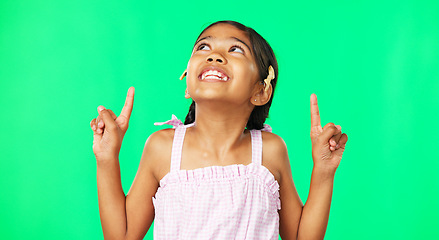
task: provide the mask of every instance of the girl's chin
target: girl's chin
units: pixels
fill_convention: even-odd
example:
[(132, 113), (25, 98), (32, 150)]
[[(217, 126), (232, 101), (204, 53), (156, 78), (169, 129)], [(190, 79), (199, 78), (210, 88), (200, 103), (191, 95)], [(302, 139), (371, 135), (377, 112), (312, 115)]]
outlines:
[(198, 103), (205, 102), (216, 102), (221, 103), (238, 104), (238, 105), (248, 101), (250, 97), (242, 93), (239, 93), (235, 91), (222, 91), (218, 90), (220, 89), (210, 88), (199, 88), (191, 92), (190, 90), (189, 93), (190, 95), (193, 100)]
[(229, 97), (221, 96), (217, 96), (212, 95), (208, 96), (203, 96), (191, 97), (193, 101), (194, 101), (198, 104), (197, 105), (203, 104), (212, 105), (219, 104), (217, 105), (222, 106), (226, 105), (231, 107), (234, 106), (238, 106), (244, 104), (245, 100), (240, 100), (235, 98), (233, 99)]
[(211, 95), (207, 96), (195, 96), (197, 97), (191, 96), (191, 97), (194, 101), (198, 103), (205, 102), (224, 102), (225, 99), (222, 97), (220, 96)]
[(195, 93), (191, 94), (190, 92), (191, 97), (196, 101), (197, 100), (218, 100), (226, 98), (228, 96), (224, 96), (227, 94), (222, 93), (219, 91), (215, 89), (206, 89), (202, 90), (197, 90)]

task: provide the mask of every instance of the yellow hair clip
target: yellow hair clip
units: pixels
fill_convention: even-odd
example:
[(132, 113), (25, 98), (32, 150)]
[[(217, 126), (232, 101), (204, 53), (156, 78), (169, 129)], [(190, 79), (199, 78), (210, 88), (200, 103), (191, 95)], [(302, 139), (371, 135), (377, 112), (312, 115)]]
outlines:
[(180, 81), (181, 79), (182, 81), (187, 74), (187, 70), (186, 69), (180, 77)]
[(265, 83), (265, 87), (264, 91), (268, 91), (269, 87), (271, 83), (271, 79), (272, 81), (275, 77), (275, 73), (273, 68), (270, 64), (268, 71), (269, 71), (269, 73), (267, 77), (264, 81)]

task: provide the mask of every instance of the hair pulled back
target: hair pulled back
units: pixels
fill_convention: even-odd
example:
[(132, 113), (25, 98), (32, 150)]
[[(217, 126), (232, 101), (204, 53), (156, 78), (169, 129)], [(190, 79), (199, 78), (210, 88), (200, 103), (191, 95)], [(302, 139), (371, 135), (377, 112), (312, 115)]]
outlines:
[[(271, 81), (272, 89), (272, 95), (269, 101), (264, 105), (260, 106), (256, 106), (251, 113), (246, 126), (247, 129), (262, 129), (265, 121), (268, 116), (269, 110), (272, 103), (273, 96), (278, 76), (278, 65), (273, 51), (268, 42), (253, 29), (242, 24), (234, 21), (217, 21), (219, 22), (212, 23), (201, 32), (197, 39), (208, 29), (213, 26), (219, 24), (227, 24), (231, 25), (240, 30), (246, 33), (249, 38), (259, 74), (259, 78), (262, 83), (268, 75), (268, 69), (271, 64), (275, 72), (275, 78)], [(192, 101), (187, 116), (186, 116), (184, 124), (189, 124), (195, 122), (195, 103), (196, 102)]]

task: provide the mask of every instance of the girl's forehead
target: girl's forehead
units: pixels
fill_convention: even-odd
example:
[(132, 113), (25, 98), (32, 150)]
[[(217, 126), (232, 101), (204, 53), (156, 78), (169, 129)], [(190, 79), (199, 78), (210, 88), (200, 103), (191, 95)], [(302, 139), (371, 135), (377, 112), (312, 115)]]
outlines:
[(227, 39), (232, 38), (239, 39), (244, 42), (249, 46), (251, 45), (250, 40), (248, 36), (247, 37), (247, 33), (231, 25), (227, 24), (217, 24), (205, 30), (202, 35), (200, 35), (199, 39), (206, 38), (206, 37), (213, 38), (220, 38)]

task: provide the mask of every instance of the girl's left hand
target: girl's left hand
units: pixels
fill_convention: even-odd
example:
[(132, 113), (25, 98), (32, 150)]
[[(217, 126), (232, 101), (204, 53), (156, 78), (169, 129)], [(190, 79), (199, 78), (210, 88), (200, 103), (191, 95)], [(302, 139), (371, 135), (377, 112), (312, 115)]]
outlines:
[(311, 127), (312, 155), (314, 163), (314, 168), (316, 168), (320, 171), (331, 174), (335, 174), (335, 172), (341, 160), (345, 147), (348, 138), (346, 134), (341, 132), (341, 126), (330, 123), (326, 124), (323, 128), (321, 127), (319, 111), (317, 101), (317, 96), (314, 94), (312, 94), (310, 99), (311, 105)]

